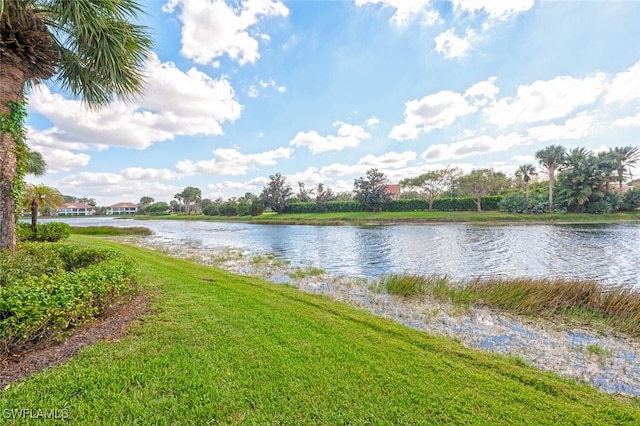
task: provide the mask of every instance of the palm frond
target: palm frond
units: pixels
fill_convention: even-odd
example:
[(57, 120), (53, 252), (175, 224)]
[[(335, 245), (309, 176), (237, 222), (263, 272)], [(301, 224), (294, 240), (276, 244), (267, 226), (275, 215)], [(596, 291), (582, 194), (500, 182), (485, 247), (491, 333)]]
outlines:
[(52, 0), (48, 2), (47, 22), (50, 26), (56, 43), (60, 51), (60, 65), (56, 80), (62, 87), (73, 95), (81, 98), (91, 107), (97, 107), (111, 102), (114, 96), (123, 99), (128, 99), (142, 90), (144, 77), (143, 66), (151, 51), (152, 42), (145, 27), (132, 23), (143, 10), (134, 0)]

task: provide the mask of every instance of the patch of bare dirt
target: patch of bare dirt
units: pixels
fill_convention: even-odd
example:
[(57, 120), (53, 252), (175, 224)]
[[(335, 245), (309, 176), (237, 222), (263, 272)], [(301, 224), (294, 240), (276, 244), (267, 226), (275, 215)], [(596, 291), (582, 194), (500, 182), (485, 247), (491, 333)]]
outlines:
[(102, 340), (111, 342), (116, 341), (123, 337), (132, 321), (145, 314), (150, 313), (148, 295), (141, 293), (125, 304), (115, 306), (110, 308), (94, 321), (77, 328), (75, 332), (64, 341), (43, 347), (33, 348), (26, 352), (12, 355), (0, 360), (0, 390), (4, 388), (11, 383), (35, 373), (43, 369), (62, 364), (74, 356), (83, 348)]

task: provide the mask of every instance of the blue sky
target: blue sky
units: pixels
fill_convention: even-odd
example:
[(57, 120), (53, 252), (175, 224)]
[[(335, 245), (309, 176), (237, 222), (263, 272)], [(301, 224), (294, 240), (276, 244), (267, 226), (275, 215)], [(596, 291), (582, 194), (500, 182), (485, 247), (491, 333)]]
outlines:
[(94, 198), (101, 207), (123, 201), (138, 202), (144, 195), (167, 203), (187, 186), (198, 186), (206, 198), (228, 198), (250, 192), (258, 195), (271, 175), (282, 172), (295, 189), (299, 181), (310, 187), (322, 183), (337, 192), (353, 190), (353, 180), (378, 167), (392, 182), (453, 165), (467, 171), (488, 166), (511, 174), (520, 164), (535, 163), (534, 153), (548, 145), (583, 146), (596, 151), (640, 143), (640, 1), (428, 0), (275, 1), (269, 0), (156, 0), (144, 2), (148, 15), (143, 20), (154, 36), (154, 53), (145, 66), (146, 92), (127, 104), (119, 101), (98, 111), (86, 111), (80, 102), (51, 85), (38, 85), (29, 94), (28, 136), (31, 149), (42, 153), (48, 164), (47, 175), (27, 179), (58, 188), (63, 194)]

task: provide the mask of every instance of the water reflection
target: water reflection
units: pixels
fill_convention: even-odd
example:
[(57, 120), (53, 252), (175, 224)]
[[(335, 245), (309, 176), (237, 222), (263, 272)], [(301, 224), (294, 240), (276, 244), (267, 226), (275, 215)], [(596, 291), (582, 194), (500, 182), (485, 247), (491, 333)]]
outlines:
[(456, 279), (501, 275), (506, 276), (553, 277), (595, 279), (606, 284), (640, 286), (640, 224), (624, 224), (588, 226), (582, 225), (542, 225), (478, 226), (458, 224), (380, 226), (376, 227), (348, 227), (259, 225), (190, 221), (171, 221), (153, 220), (142, 222), (109, 218), (75, 218), (66, 220), (77, 226), (103, 225), (120, 226), (146, 226), (154, 231), (154, 239), (185, 242), (211, 248), (232, 247), (257, 254), (271, 253), (298, 266), (317, 266), (336, 274), (371, 277), (392, 272), (403, 273), (446, 275)]

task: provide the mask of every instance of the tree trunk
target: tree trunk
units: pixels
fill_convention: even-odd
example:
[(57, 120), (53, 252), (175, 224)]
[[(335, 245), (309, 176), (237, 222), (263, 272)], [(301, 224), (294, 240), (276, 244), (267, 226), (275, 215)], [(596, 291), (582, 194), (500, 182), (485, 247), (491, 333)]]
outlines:
[(432, 207), (434, 200), (434, 198), (429, 198), (429, 210), (427, 211), (432, 212)]
[(550, 170), (549, 173), (549, 213), (553, 213), (553, 199), (554, 179), (554, 174), (552, 170)]
[(475, 201), (475, 202), (477, 206), (477, 212), (482, 212), (481, 205), (481, 203), (482, 197), (478, 197)]
[[(10, 133), (0, 132), (0, 250), (6, 249), (14, 250), (16, 246), (16, 211), (15, 201), (11, 195), (17, 170), (17, 160), (15, 152), (16, 141)], [(25, 73), (9, 61), (3, 61), (0, 65), (0, 114), (7, 115), (11, 113), (9, 102), (19, 103), (22, 99), (25, 81)]]
[(37, 234), (37, 223), (38, 205), (34, 199), (31, 205), (31, 227), (33, 235), (36, 236)]

